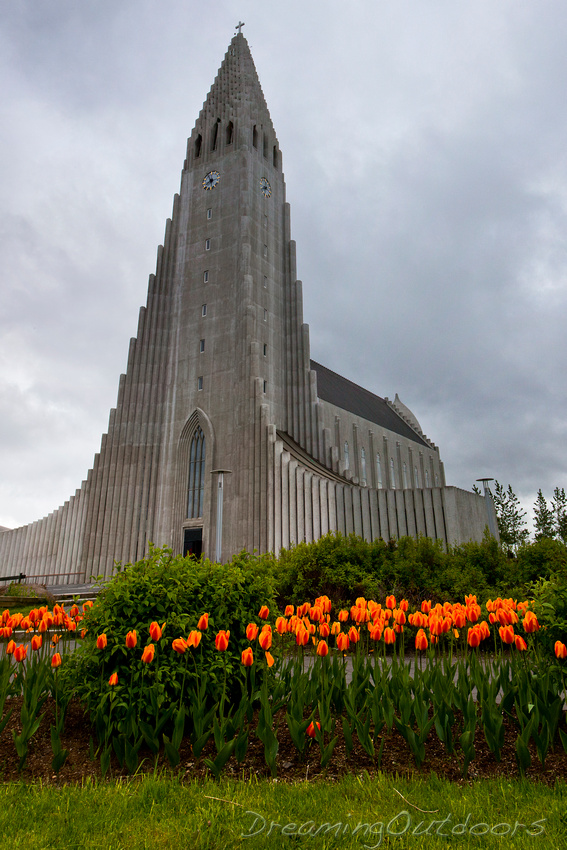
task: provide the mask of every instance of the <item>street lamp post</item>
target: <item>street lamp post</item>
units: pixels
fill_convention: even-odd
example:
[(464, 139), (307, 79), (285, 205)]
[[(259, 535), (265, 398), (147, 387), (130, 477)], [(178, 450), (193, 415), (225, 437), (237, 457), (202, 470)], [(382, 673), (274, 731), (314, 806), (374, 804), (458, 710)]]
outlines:
[(476, 480), (483, 484), (485, 502), (488, 520), (488, 527), (490, 532), (493, 537), (498, 538), (497, 530), (495, 526), (494, 517), (494, 509), (491, 494), (488, 484), (495, 479), (492, 478), (484, 478)]

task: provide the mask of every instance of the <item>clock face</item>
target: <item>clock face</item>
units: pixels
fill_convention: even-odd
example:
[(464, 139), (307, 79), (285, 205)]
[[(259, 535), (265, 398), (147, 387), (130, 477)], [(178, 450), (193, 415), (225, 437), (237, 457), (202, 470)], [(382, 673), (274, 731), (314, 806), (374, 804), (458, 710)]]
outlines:
[(262, 193), (265, 197), (270, 197), (272, 191), (271, 186), (268, 180), (264, 177), (260, 179), (260, 186)]
[(211, 190), (215, 188), (220, 179), (220, 174), (216, 171), (212, 171), (207, 174), (203, 180), (202, 185), (205, 190)]

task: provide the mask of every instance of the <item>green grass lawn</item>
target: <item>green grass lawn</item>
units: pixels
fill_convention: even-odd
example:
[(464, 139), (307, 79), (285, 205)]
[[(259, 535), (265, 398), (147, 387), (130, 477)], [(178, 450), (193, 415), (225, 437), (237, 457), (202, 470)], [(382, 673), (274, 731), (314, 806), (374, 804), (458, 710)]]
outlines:
[(0, 830), (5, 846), (14, 841), (43, 848), (118, 850), (185, 848), (220, 850), (235, 848), (372, 848), (376, 847), (419, 848), (542, 848), (557, 850), (567, 847), (567, 785), (562, 781), (553, 788), (524, 781), (486, 781), (460, 786), (433, 776), (426, 780), (379, 777), (375, 779), (350, 776), (336, 783), (322, 780), (292, 784), (263, 780), (185, 783), (166, 777), (134, 778), (128, 781), (55, 788), (16, 783), (0, 786)]

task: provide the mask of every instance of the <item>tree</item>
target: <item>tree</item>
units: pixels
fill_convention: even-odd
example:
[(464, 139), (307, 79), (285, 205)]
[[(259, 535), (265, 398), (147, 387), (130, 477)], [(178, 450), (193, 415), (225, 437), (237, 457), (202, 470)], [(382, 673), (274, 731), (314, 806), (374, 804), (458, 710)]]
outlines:
[(527, 540), (529, 532), (525, 524), (526, 513), (521, 507), (519, 499), (512, 490), (511, 485), (506, 489), (496, 480), (494, 486), (493, 498), (502, 547), (509, 552), (515, 552), (519, 546)]
[(551, 509), (553, 516), (555, 536), (565, 544), (567, 541), (567, 497), (564, 488), (555, 487), (554, 494), (551, 503)]
[(556, 538), (554, 511), (550, 509), (544, 496), (541, 489), (539, 489), (537, 499), (534, 508), (534, 521), (535, 537), (536, 541), (545, 538)]

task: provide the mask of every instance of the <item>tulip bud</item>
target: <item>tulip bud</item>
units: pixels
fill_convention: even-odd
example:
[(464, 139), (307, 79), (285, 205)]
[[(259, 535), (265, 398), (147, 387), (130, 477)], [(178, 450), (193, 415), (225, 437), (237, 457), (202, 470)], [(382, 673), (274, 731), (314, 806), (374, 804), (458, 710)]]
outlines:
[(137, 635), (136, 630), (132, 630), (127, 633), (126, 638), (126, 647), (132, 649), (137, 645)]
[(254, 661), (253, 650), (248, 646), (242, 653), (241, 658), (241, 662), (245, 667), (249, 667), (253, 665)]
[(101, 650), (105, 649), (107, 645), (107, 635), (104, 633), (100, 635), (97, 638), (96, 644), (98, 649)]
[(118, 676), (116, 672), (115, 672), (110, 676), (109, 680), (109, 684), (110, 686), (114, 686), (118, 684)]
[(51, 664), (52, 668), (56, 668), (62, 665), (62, 659), (60, 653), (55, 653), (52, 657)]
[(142, 654), (141, 660), (145, 663), (151, 663), (154, 659), (155, 652), (155, 648), (154, 644), (148, 644), (145, 648)]
[(208, 622), (209, 616), (208, 612), (202, 614), (198, 622), (198, 624), (197, 628), (202, 631), (207, 630), (208, 626)]
[(215, 646), (218, 651), (226, 651), (228, 647), (228, 644), (230, 636), (230, 631), (220, 630), (215, 638)]

